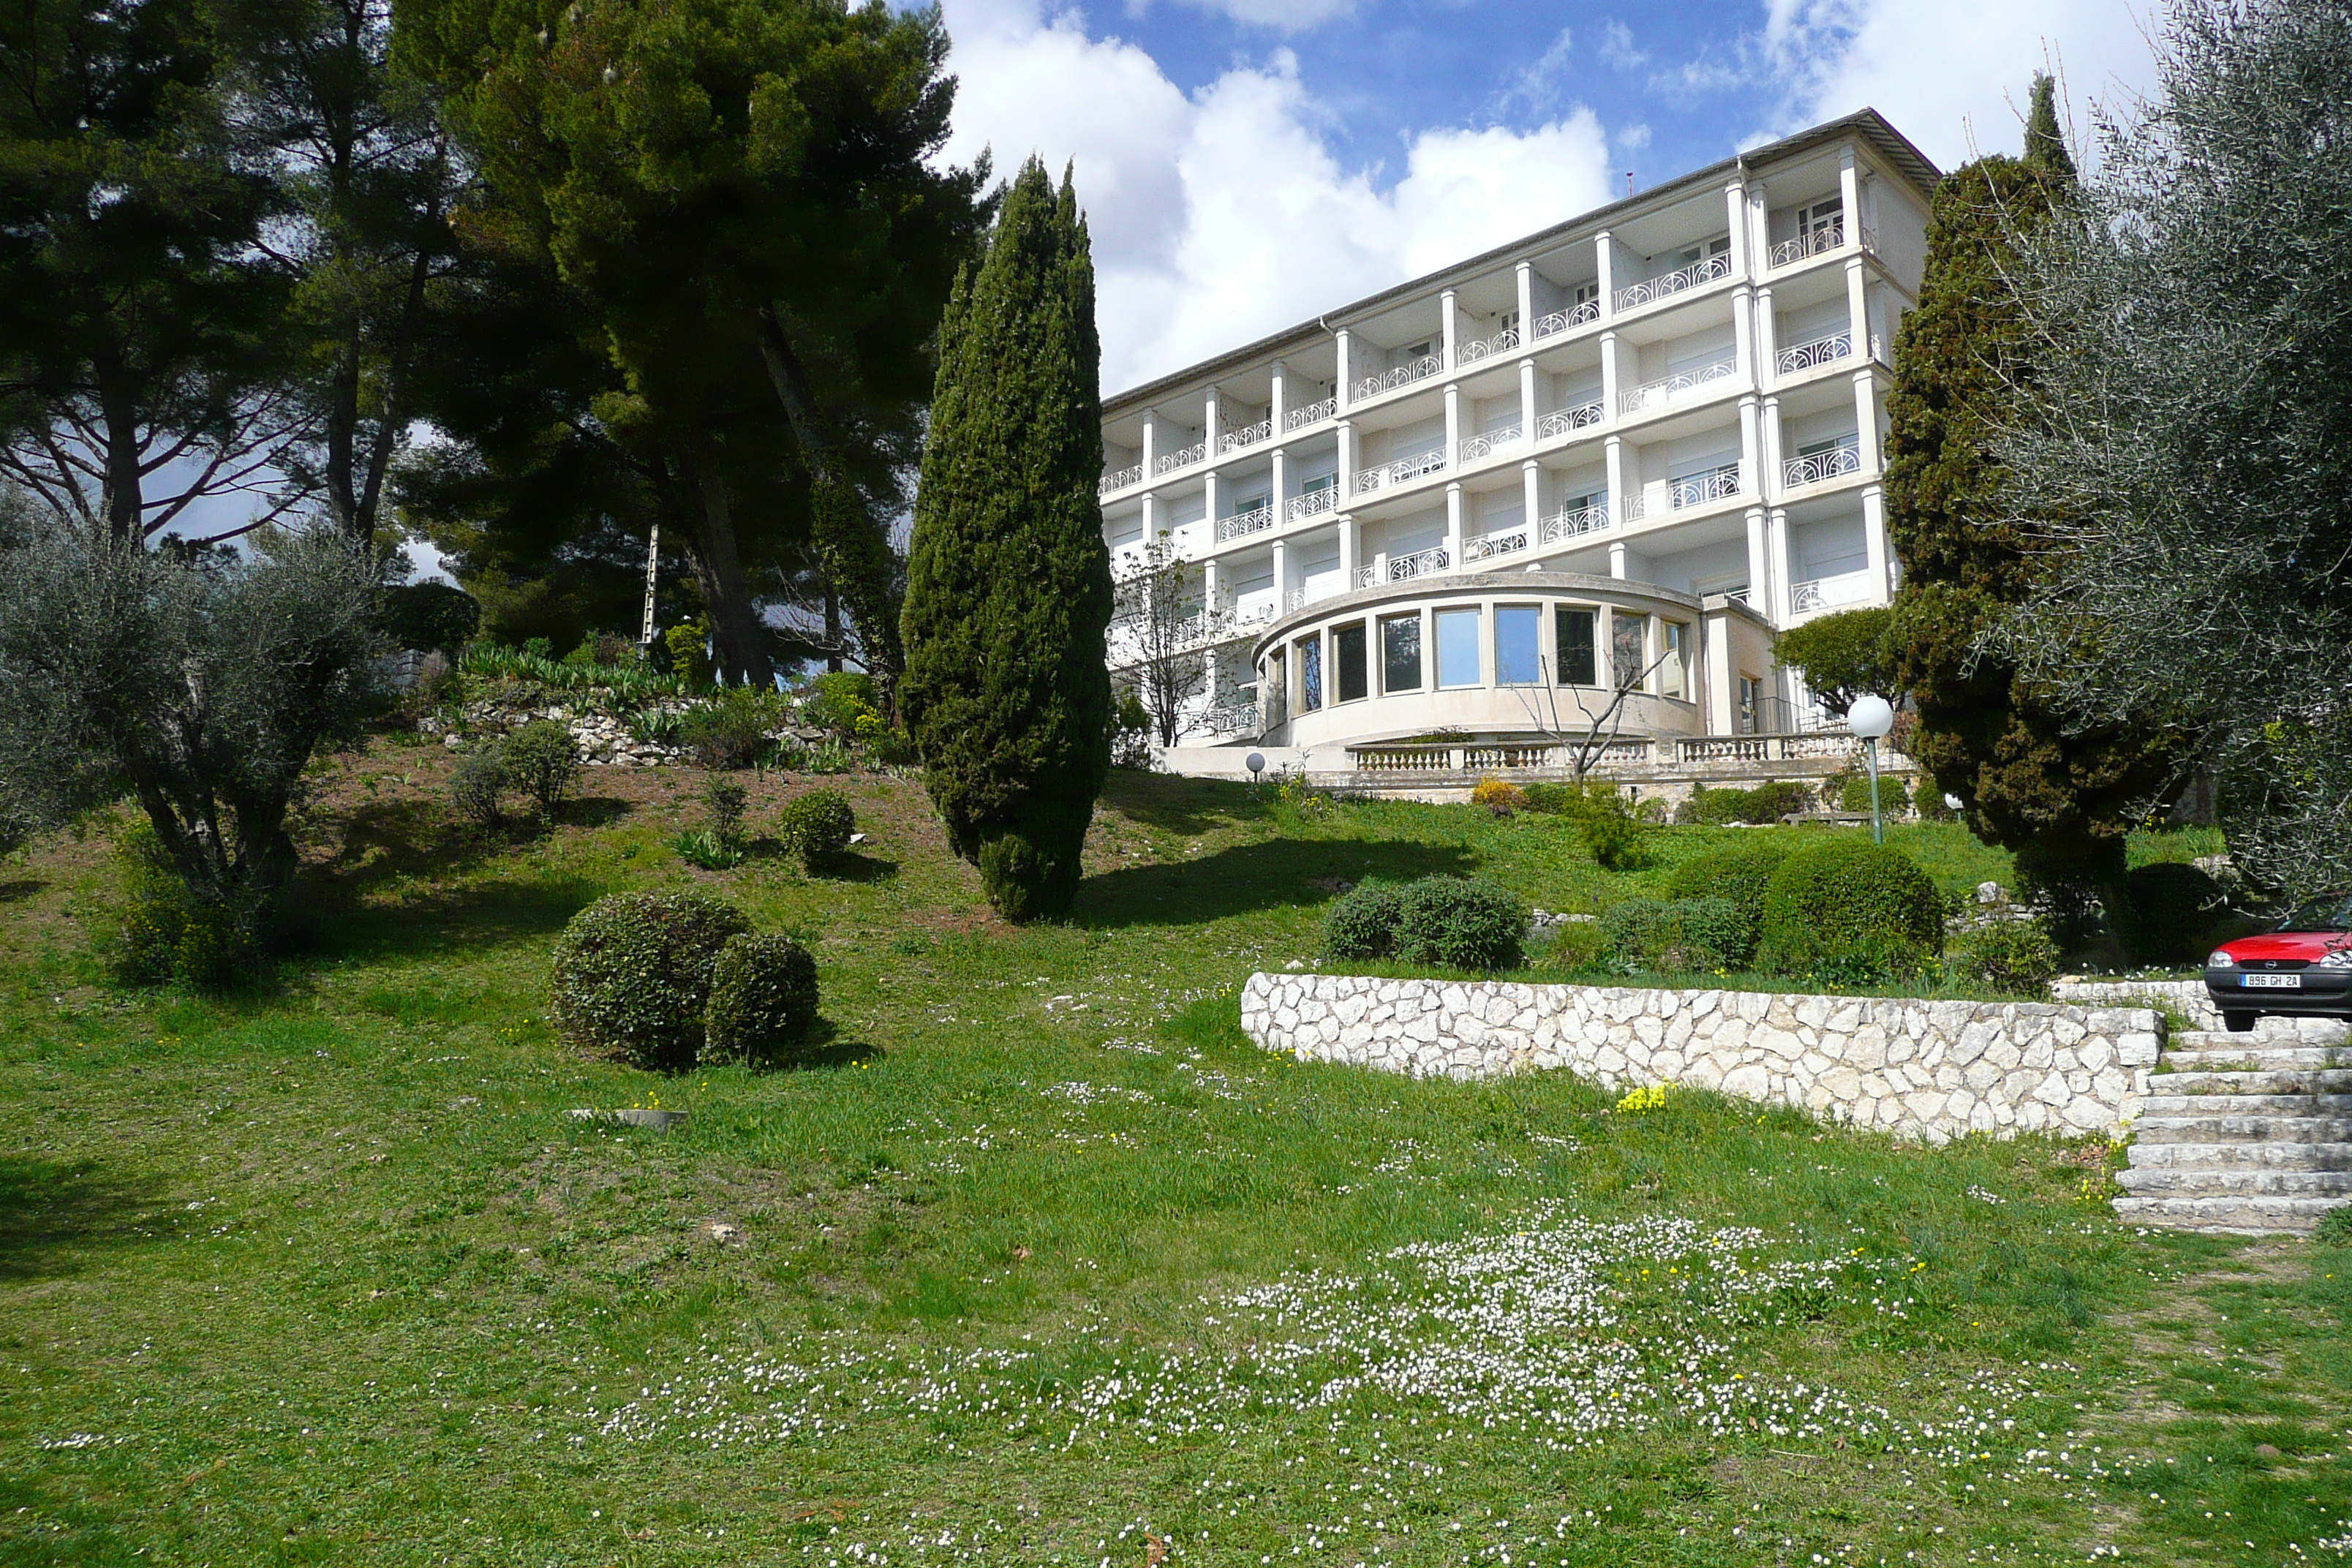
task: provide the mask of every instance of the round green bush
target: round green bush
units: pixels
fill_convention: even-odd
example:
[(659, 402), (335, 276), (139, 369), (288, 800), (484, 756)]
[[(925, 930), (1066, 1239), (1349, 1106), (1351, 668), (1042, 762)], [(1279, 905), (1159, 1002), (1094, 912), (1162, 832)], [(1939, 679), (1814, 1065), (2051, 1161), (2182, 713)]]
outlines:
[(1720, 898), (1734, 902), (1744, 911), (1751, 931), (1761, 928), (1767, 890), (1773, 875), (1796, 847), (1793, 835), (1786, 833), (1755, 835), (1702, 854), (1676, 868), (1668, 880), (1667, 891), (1675, 899)]
[(1609, 940), (1614, 967), (1621, 973), (1692, 973), (1745, 968), (1755, 947), (1755, 923), (1739, 904), (1727, 898), (1702, 897), (1666, 900), (1638, 899), (1625, 900), (1605, 911), (1601, 923)]
[[(1838, 785), (1840, 810), (1850, 813), (1868, 813), (1871, 809), (1870, 780), (1865, 770), (1843, 777)], [(1911, 805), (1909, 787), (1905, 778), (1882, 773), (1879, 783), (1879, 806), (1882, 816), (1897, 816), (1907, 813)]]
[(530, 795), (544, 815), (550, 815), (576, 783), (582, 772), (576, 744), (568, 726), (554, 720), (539, 720), (520, 726), (507, 736), (499, 749), (507, 783)]
[(1394, 956), (1404, 963), (1433, 964), (1465, 970), (1487, 971), (1515, 968), (1521, 963), (1521, 947), (1529, 920), (1529, 908), (1519, 898), (1496, 884), (1477, 878), (1428, 877), (1408, 884), (1400, 892)]
[(572, 918), (556, 942), (551, 966), (551, 1021), (560, 1034), (580, 1047), (614, 1054), (639, 1067), (659, 1069), (691, 1068), (700, 1046), (714, 964), (728, 940), (750, 930), (750, 921), (733, 905), (698, 894), (624, 893), (602, 898)]
[(1963, 937), (1955, 967), (1962, 977), (1998, 991), (2044, 998), (2060, 965), (2059, 947), (2037, 921), (2003, 921), (1985, 925)]
[(1333, 901), (1325, 914), (1323, 931), (1324, 952), (1328, 958), (1338, 960), (1381, 959), (1392, 955), (1401, 913), (1402, 889), (1399, 884), (1368, 880)]
[(779, 839), (812, 870), (824, 858), (845, 852), (856, 826), (853, 808), (845, 796), (835, 791), (820, 789), (804, 793), (783, 803), (777, 820)]
[(1942, 908), (1937, 890), (1924, 871), (1899, 850), (1875, 845), (1858, 834), (1836, 836), (1792, 854), (1772, 876), (1765, 900), (1758, 957), (1759, 967), (1795, 976), (1834, 970), (1841, 974), (1873, 966), (1889, 975), (1910, 974), (1941, 952)]
[(819, 995), (815, 963), (806, 949), (789, 936), (772, 933), (745, 933), (730, 938), (720, 951), (712, 970), (705, 1016), (704, 1061), (746, 1061), (758, 1065), (785, 1065), (802, 1060), (817, 1015)]
[(501, 747), (496, 743), (481, 745), (462, 754), (451, 773), (449, 786), (451, 805), (457, 814), (477, 826), (486, 830), (496, 828), (502, 819), (500, 798), (509, 783)]

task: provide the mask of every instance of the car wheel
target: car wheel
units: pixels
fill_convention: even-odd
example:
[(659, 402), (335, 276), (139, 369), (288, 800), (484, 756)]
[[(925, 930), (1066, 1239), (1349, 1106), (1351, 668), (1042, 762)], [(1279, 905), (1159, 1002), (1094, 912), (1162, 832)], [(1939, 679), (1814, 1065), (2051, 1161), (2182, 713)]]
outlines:
[(2227, 1030), (2240, 1033), (2252, 1031), (2258, 1016), (2252, 1012), (2230, 1011), (2222, 1015), (2224, 1024)]

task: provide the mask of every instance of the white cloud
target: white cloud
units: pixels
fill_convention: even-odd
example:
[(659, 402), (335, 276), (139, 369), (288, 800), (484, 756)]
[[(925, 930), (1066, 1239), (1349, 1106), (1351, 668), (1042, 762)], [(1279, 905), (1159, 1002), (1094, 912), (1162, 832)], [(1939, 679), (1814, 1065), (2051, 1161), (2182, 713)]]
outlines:
[(1931, 158), (1948, 168), (1981, 152), (2017, 152), (2032, 76), (2037, 69), (2057, 68), (2073, 110), (2074, 131), (2089, 132), (2088, 105), (2149, 88), (2153, 75), (2147, 32), (2151, 5), (2125, 0), (1769, 0), (1761, 58), (1788, 87), (1773, 132), (1801, 128), (1868, 106), (1876, 107)]
[(1356, 8), (1355, 0), (1184, 0), (1197, 8), (1223, 15), (1238, 23), (1294, 34), (1310, 30), (1352, 14)]
[(1234, 68), (1190, 98), (1171, 83), (1144, 51), (1120, 40), (1090, 38), (1076, 17), (1047, 17), (1018, 0), (949, 0), (947, 13), (961, 88), (949, 156), (963, 162), (989, 144), (1007, 172), (1034, 149), (1055, 170), (1071, 159), (1095, 243), (1106, 392), (1137, 384), (1591, 207), (1606, 198), (1610, 161), (1603, 128), (1581, 107), (1529, 131), (1428, 129), (1409, 141), (1402, 176), (1383, 189), (1370, 172), (1344, 169), (1326, 144), (1327, 112), (1307, 94), (1288, 52)]

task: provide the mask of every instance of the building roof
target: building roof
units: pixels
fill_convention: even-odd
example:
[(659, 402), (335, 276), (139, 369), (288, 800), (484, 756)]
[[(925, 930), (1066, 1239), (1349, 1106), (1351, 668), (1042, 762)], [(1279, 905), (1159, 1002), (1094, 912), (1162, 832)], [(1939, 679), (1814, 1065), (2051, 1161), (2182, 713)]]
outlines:
[(1202, 376), (1247, 365), (1307, 335), (1328, 331), (1328, 323), (1374, 312), (1393, 302), (1425, 291), (1449, 278), (1481, 269), (1507, 256), (1538, 247), (1570, 233), (1681, 197), (1690, 186), (1714, 181), (1749, 164), (1782, 161), (1850, 135), (1859, 135), (1926, 197), (1941, 177), (1941, 171), (1872, 107), (1736, 154), (1654, 187), (1577, 216), (1492, 249), (1337, 308), (1314, 318), (1101, 400), (1106, 415), (1150, 402)]

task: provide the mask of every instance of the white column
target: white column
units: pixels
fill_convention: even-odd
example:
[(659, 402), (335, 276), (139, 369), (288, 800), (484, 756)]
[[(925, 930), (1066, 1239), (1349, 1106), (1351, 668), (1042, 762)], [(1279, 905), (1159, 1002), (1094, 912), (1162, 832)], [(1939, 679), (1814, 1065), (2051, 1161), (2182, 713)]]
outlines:
[(1213, 546), (1215, 523), (1221, 514), (1222, 492), (1221, 477), (1213, 468), (1204, 477), (1204, 503), (1203, 515), (1207, 519), (1209, 542)]
[(1212, 385), (1206, 393), (1203, 423), (1205, 453), (1213, 463), (1220, 455), (1220, 440), (1223, 433), (1222, 395), (1218, 387)]
[(1620, 418), (1620, 394), (1621, 379), (1617, 336), (1613, 330), (1604, 330), (1598, 338), (1602, 375), (1603, 422), (1612, 424)]
[(1337, 427), (1337, 479), (1339, 506), (1344, 510), (1352, 491), (1355, 473), (1360, 462), (1359, 445), (1356, 430), (1351, 421), (1340, 420)]
[(1769, 514), (1767, 536), (1768, 557), (1771, 584), (1769, 613), (1776, 629), (1787, 626), (1791, 617), (1790, 544), (1788, 517), (1785, 510), (1775, 508)]
[(1891, 591), (1888, 568), (1889, 555), (1883, 492), (1879, 485), (1872, 484), (1864, 489), (1863, 500), (1866, 554), (1874, 602), (1884, 599)]
[(1611, 542), (1609, 552), (1610, 577), (1616, 580), (1624, 580), (1628, 577), (1627, 563), (1628, 549), (1622, 539)]
[(1342, 592), (1351, 591), (1356, 587), (1360, 564), (1361, 540), (1360, 524), (1353, 515), (1345, 515), (1340, 518), (1339, 524), (1339, 553)]
[(1622, 437), (1613, 435), (1604, 437), (1604, 461), (1610, 521), (1613, 524), (1622, 526), (1628, 519), (1629, 510), (1623, 475), (1623, 453)]
[(1450, 374), (1454, 367), (1456, 352), (1460, 335), (1458, 330), (1459, 315), (1454, 289), (1443, 290), (1440, 297), (1441, 359), (1446, 372)]
[(1444, 462), (1449, 468), (1457, 465), (1461, 436), (1461, 414), (1459, 387), (1450, 382), (1444, 389)]
[(1761, 277), (1769, 270), (1770, 260), (1769, 212), (1769, 191), (1759, 185), (1749, 190), (1747, 218), (1751, 257), (1755, 259), (1755, 274)]
[(1861, 470), (1866, 474), (1876, 475), (1880, 468), (1879, 438), (1875, 374), (1866, 370), (1854, 374), (1853, 382)]
[(1516, 268), (1517, 301), (1520, 346), (1523, 351), (1533, 342), (1534, 300), (1531, 263), (1521, 261)]
[(1450, 482), (1446, 488), (1446, 546), (1449, 569), (1457, 570), (1464, 565), (1464, 497), (1459, 482)]
[(1218, 562), (1213, 557), (1203, 562), (1203, 610), (1213, 615), (1218, 612), (1222, 607), (1219, 601), (1219, 575)]
[(1158, 450), (1158, 418), (1156, 410), (1147, 408), (1143, 414), (1141, 454), (1142, 478), (1148, 485), (1156, 476)]
[(1751, 608), (1769, 618), (1773, 615), (1770, 572), (1768, 553), (1766, 512), (1762, 507), (1751, 507), (1746, 513), (1746, 547), (1749, 578), (1748, 602)]
[(1537, 400), (1538, 371), (1532, 357), (1521, 361), (1519, 366), (1519, 399), (1521, 406), (1521, 426), (1527, 439), (1531, 443), (1536, 437), (1536, 426), (1538, 416)]
[(1278, 618), (1287, 613), (1289, 591), (1286, 545), (1278, 536), (1271, 546), (1275, 616)]
[(1752, 276), (1747, 219), (1748, 203), (1744, 181), (1733, 181), (1725, 186), (1730, 258), (1735, 278), (1747, 279)]
[(1765, 483), (1759, 431), (1759, 410), (1757, 397), (1751, 394), (1742, 396), (1739, 406), (1741, 446), (1739, 489), (1743, 495), (1761, 496)]
[(1759, 426), (1759, 449), (1764, 470), (1764, 485), (1760, 492), (1767, 500), (1779, 500), (1783, 490), (1784, 447), (1780, 404), (1777, 396), (1768, 395), (1762, 399)]
[(1770, 289), (1766, 285), (1755, 289), (1752, 303), (1753, 327), (1759, 385), (1769, 387), (1774, 384), (1778, 374), (1777, 320)]
[(1286, 365), (1277, 359), (1272, 366), (1269, 410), (1271, 437), (1278, 442), (1286, 433), (1288, 406), (1286, 382)]
[(1859, 247), (1861, 221), (1861, 198), (1860, 174), (1853, 149), (1849, 145), (1840, 153), (1840, 188), (1846, 242), (1849, 247)]
[(1735, 374), (1738, 384), (1744, 389), (1762, 384), (1762, 370), (1756, 354), (1752, 299), (1748, 285), (1741, 283), (1735, 286), (1733, 300), (1735, 336)]
[(1271, 454), (1271, 502), (1274, 524), (1278, 530), (1287, 520), (1286, 504), (1290, 493), (1288, 487), (1286, 448), (1277, 446)]
[(1596, 237), (1597, 280), (1600, 313), (1604, 320), (1614, 313), (1615, 273), (1612, 235), (1608, 231), (1602, 231)]
[(1869, 335), (1864, 264), (1858, 257), (1846, 262), (1846, 285), (1852, 351), (1858, 361), (1869, 353)]
[(1350, 361), (1350, 336), (1348, 330), (1340, 329), (1335, 334), (1336, 368), (1335, 380), (1335, 396), (1337, 408), (1343, 411), (1350, 406), (1352, 374)]
[(1539, 464), (1529, 458), (1522, 464), (1524, 517), (1528, 529), (1531, 548), (1539, 548), (1541, 516), (1541, 479)]

